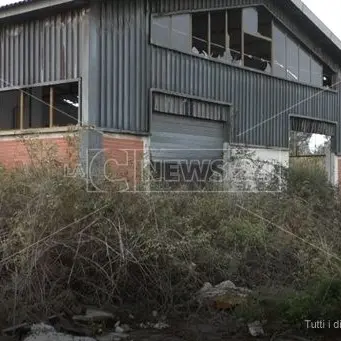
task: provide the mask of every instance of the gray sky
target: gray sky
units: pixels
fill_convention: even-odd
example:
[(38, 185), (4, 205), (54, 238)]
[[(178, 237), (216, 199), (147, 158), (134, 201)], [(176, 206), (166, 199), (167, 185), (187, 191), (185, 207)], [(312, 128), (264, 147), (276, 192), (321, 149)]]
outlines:
[[(340, 21), (341, 5), (341, 0), (303, 0), (306, 5), (337, 35), (341, 40), (341, 25)], [(12, 1), (14, 0), (0, 0), (0, 6), (3, 5), (15, 2), (18, 0)]]

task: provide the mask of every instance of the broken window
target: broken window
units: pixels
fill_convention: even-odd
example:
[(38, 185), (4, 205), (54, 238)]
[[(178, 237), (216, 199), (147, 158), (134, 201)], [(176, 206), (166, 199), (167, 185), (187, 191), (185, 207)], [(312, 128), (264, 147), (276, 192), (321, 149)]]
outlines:
[(215, 12), (192, 14), (192, 44), (193, 52), (199, 54), (216, 58), (224, 59), (226, 56), (226, 36), (227, 32), (226, 23), (227, 18), (226, 11), (213, 11)]
[(192, 15), (192, 51), (195, 53), (207, 56), (209, 55), (209, 32), (208, 28), (209, 22), (209, 16), (208, 12), (204, 13), (197, 13)]
[(243, 8), (243, 20), (244, 42), (244, 65), (251, 68), (270, 73), (271, 71), (272, 48), (271, 37), (271, 33), (272, 19), (270, 15), (267, 15), (267, 11), (261, 7), (257, 8)]
[(228, 11), (228, 33), (230, 53), (232, 58), (232, 64), (242, 65), (242, 13), (241, 9), (233, 9)]
[(317, 86), (331, 87), (335, 73), (329, 67), (318, 61), (292, 38), (280, 28), (280, 24), (274, 22), (272, 15), (264, 6), (255, 6), (257, 7), (237, 8), (224, 10), (200, 12), (191, 14), (181, 14), (165, 16), (153, 16), (151, 26), (151, 39), (153, 43), (163, 46), (187, 52), (191, 51), (202, 56), (224, 60), (235, 65), (244, 66), (272, 74), (276, 76)]
[(244, 36), (244, 65), (251, 68), (266, 72), (271, 73), (271, 41), (259, 38), (249, 34), (245, 33)]
[(210, 30), (211, 36), (210, 43), (211, 41), (210, 53), (213, 58), (224, 58), (226, 50), (226, 11), (219, 11), (210, 13), (210, 18), (211, 28)]

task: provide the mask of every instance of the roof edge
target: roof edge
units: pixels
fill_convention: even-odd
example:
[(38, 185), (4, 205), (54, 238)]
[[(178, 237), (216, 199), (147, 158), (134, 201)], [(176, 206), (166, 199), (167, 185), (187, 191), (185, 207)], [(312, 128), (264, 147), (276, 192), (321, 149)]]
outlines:
[(303, 1), (299, 0), (290, 0), (292, 4), (294, 4), (311, 22), (329, 39), (340, 51), (341, 49), (341, 41), (323, 22), (323, 21), (318, 18), (313, 12)]
[(27, 1), (12, 4), (0, 7), (0, 20), (10, 17), (15, 16), (22, 15), (39, 10), (42, 10), (53, 7), (74, 2), (76, 0), (41, 0), (39, 1), (35, 1), (25, 2)]

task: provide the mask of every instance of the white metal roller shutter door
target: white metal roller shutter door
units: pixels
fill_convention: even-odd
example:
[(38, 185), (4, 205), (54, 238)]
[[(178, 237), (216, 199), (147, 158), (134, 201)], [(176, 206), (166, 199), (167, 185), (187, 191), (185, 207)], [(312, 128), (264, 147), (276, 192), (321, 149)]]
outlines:
[(153, 113), (152, 117), (151, 134), (151, 154), (153, 162), (177, 160), (212, 160), (221, 159), (225, 134), (224, 131), (224, 122), (169, 114)]

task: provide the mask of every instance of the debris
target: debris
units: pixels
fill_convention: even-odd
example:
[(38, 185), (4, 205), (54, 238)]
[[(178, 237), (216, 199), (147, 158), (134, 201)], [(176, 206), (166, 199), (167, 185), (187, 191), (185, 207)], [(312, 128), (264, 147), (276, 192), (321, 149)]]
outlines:
[(55, 328), (49, 325), (42, 323), (38, 323), (40, 324), (35, 324), (31, 326), (30, 331), (31, 329), (31, 333), (37, 334), (41, 333), (45, 333), (56, 332)]
[(103, 335), (97, 337), (97, 341), (120, 341), (122, 339), (128, 338), (129, 336), (128, 334), (122, 333), (113, 332), (111, 333), (110, 333)]
[(155, 324), (154, 324), (153, 328), (161, 330), (162, 329), (166, 329), (170, 327), (169, 325), (163, 322), (159, 322)]
[(124, 333), (124, 329), (122, 327), (118, 326), (115, 328), (115, 332), (118, 333)]
[(158, 312), (154, 310), (152, 313), (152, 316), (156, 318), (158, 316)]
[(218, 309), (229, 309), (246, 302), (247, 297), (252, 291), (244, 288), (237, 287), (232, 281), (226, 281), (214, 286), (210, 283), (205, 283), (199, 291), (197, 295), (197, 301), (202, 305), (207, 305), (212, 306)]
[(129, 325), (125, 324), (124, 324), (120, 327), (122, 328), (124, 332), (130, 332), (132, 330)]
[(40, 324), (36, 324), (31, 327), (31, 333), (23, 340), (26, 341), (80, 341), (96, 341), (93, 339), (88, 337), (84, 337), (80, 336), (78, 337), (61, 333), (56, 332), (54, 328), (51, 326), (42, 323)]
[(87, 309), (85, 315), (77, 315), (73, 316), (73, 320), (75, 321), (86, 322), (101, 321), (106, 320), (110, 320), (114, 318), (114, 315), (111, 313), (104, 311), (93, 309)]
[(7, 328), (2, 331), (4, 335), (25, 334), (26, 334), (31, 331), (29, 324), (27, 323), (24, 323), (20, 324)]
[(252, 336), (257, 337), (262, 336), (264, 335), (264, 331), (262, 325), (260, 321), (254, 321), (256, 322), (249, 323), (248, 326), (249, 331)]
[(76, 323), (78, 322), (73, 321), (69, 321), (69, 320), (65, 318), (62, 318), (54, 325), (57, 331), (62, 332), (70, 333), (70, 334), (78, 336), (92, 336), (93, 332), (88, 328), (87, 328), (83, 325)]

